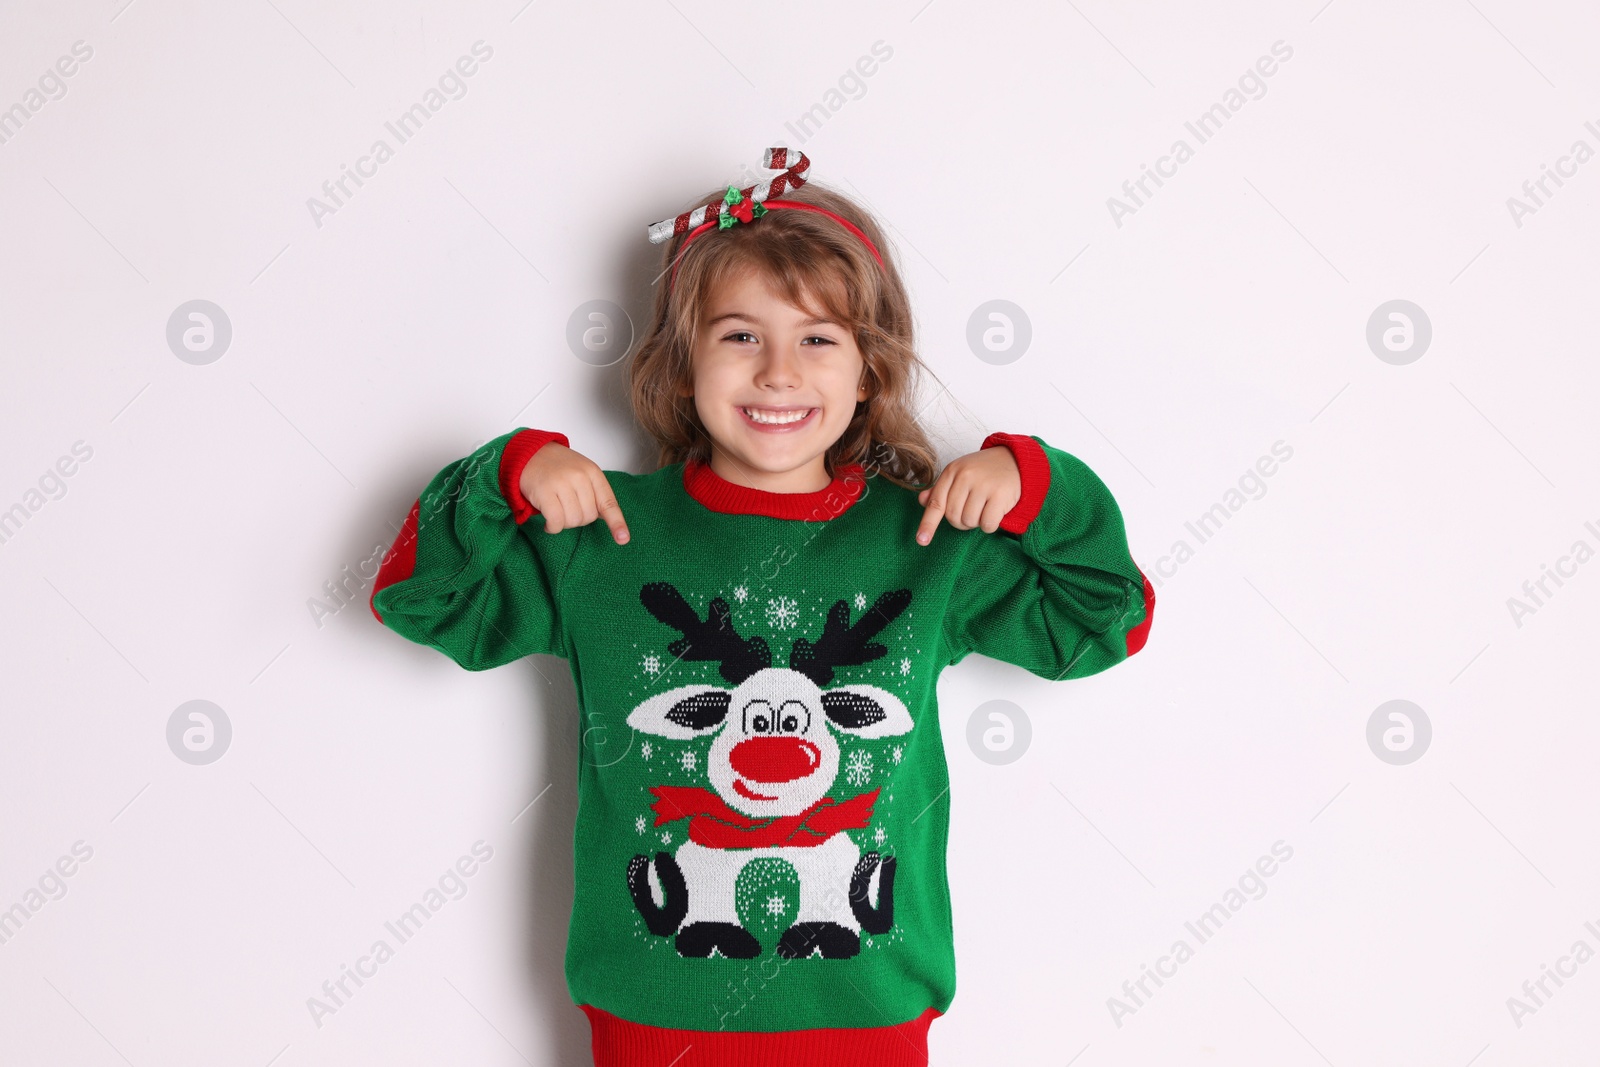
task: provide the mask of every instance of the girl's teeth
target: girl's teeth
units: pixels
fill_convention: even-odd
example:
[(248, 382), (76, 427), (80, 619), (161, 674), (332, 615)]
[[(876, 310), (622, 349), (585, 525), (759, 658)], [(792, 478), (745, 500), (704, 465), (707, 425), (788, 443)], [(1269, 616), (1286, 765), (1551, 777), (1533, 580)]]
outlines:
[(784, 424), (798, 421), (808, 416), (812, 409), (805, 409), (781, 413), (768, 413), (746, 408), (743, 411), (754, 421), (771, 424)]

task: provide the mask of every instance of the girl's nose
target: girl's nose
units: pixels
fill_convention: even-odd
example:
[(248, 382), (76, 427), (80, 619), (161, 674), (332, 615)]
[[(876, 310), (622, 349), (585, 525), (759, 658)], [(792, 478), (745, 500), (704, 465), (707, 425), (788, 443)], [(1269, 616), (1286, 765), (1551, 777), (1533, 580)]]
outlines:
[(758, 382), (771, 382), (775, 384), (797, 384), (800, 379), (798, 358), (792, 354), (782, 351), (773, 351), (766, 354), (756, 376)]

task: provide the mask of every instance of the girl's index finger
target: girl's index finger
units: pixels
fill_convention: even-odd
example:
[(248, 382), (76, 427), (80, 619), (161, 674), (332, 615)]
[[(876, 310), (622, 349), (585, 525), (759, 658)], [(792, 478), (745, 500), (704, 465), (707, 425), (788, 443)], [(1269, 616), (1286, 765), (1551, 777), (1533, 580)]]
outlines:
[(916, 534), (917, 542), (925, 545), (929, 543), (944, 513), (946, 502), (946, 482), (942, 475), (934, 486), (918, 495), (925, 498), (926, 508)]
[(606, 522), (616, 543), (621, 544), (628, 542), (630, 535), (620, 507), (602, 471), (597, 466), (593, 473), (597, 509), (601, 518)]

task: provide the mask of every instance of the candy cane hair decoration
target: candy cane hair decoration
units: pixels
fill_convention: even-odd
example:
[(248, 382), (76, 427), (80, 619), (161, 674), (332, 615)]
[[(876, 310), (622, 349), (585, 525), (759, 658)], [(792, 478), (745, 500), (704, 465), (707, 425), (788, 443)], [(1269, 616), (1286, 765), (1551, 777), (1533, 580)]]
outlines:
[[(882, 267), (883, 259), (875, 245), (859, 227), (834, 212), (816, 205), (794, 200), (771, 199), (772, 194), (801, 187), (809, 178), (810, 161), (802, 151), (774, 146), (766, 150), (763, 159), (763, 169), (784, 171), (779, 176), (741, 190), (731, 184), (723, 196), (670, 219), (648, 226), (649, 241), (656, 244), (667, 241), (681, 233), (688, 233), (673, 262), (669, 288), (674, 284), (678, 268), (691, 242), (712, 228), (727, 229), (737, 222), (749, 223), (774, 208), (807, 210), (833, 218), (863, 242)], [(715, 216), (707, 218), (715, 208)]]

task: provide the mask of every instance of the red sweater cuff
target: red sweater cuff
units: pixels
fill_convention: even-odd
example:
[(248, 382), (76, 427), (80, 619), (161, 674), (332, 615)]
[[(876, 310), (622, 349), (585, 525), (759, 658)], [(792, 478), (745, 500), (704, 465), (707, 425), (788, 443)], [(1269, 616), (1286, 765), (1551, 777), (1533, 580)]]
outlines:
[(1131, 656), (1142, 649), (1146, 643), (1153, 619), (1153, 612), (1155, 604), (1155, 595), (1154, 588), (1148, 577), (1140, 570), (1143, 581), (1143, 595), (1145, 614), (1143, 621), (1126, 634), (1126, 655)]
[(540, 447), (553, 441), (565, 447), (571, 447), (568, 439), (563, 433), (524, 428), (514, 435), (503, 449), (498, 476), (500, 490), (512, 509), (515, 522), (520, 525), (539, 512), (526, 499), (520, 489), (521, 476), (528, 462)]
[(1021, 479), (1021, 498), (1002, 518), (999, 528), (1021, 535), (1042, 508), (1050, 483), (1050, 467), (1048, 459), (1039, 443), (1032, 436), (999, 432), (988, 434), (979, 450), (999, 445), (1009, 448), (1018, 465)]
[(381, 623), (382, 617), (375, 605), (375, 598), (379, 591), (393, 584), (410, 578), (414, 572), (417, 547), (417, 534), (420, 510), (420, 498), (418, 498), (410, 510), (392, 546), (382, 559), (369, 598), (369, 607), (376, 619)]

